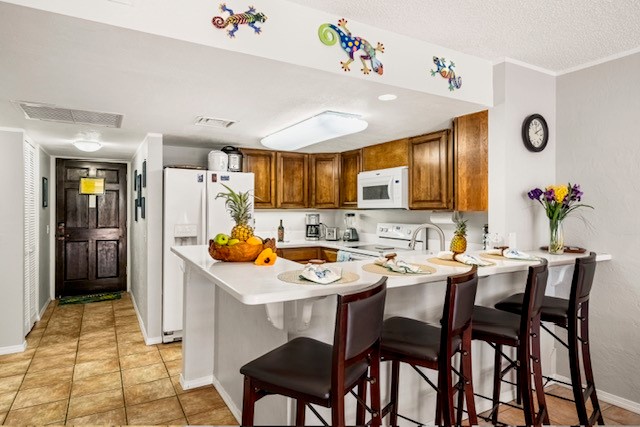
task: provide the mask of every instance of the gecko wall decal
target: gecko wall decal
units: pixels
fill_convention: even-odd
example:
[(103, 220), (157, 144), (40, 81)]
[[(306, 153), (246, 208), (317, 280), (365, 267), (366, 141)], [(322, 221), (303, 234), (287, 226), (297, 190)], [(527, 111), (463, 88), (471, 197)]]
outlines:
[[(364, 66), (361, 70), (366, 76), (370, 73), (371, 69), (379, 75), (383, 75), (383, 65), (376, 56), (376, 52), (384, 53), (384, 45), (380, 43), (374, 48), (368, 41), (360, 37), (355, 37), (346, 27), (347, 21), (344, 19), (340, 19), (337, 26), (332, 24), (326, 23), (321, 25), (318, 30), (318, 35), (322, 43), (328, 46), (333, 46), (339, 41), (342, 49), (348, 54), (349, 58), (347, 61), (340, 61), (343, 71), (350, 71), (350, 64), (355, 60), (354, 56), (360, 49), (364, 52), (359, 58)], [(368, 68), (367, 61), (370, 62), (371, 68)]]
[(215, 16), (212, 20), (212, 24), (219, 29), (223, 29), (232, 24), (232, 29), (227, 31), (227, 33), (230, 38), (234, 38), (235, 34), (239, 27), (239, 25), (245, 24), (254, 29), (255, 34), (261, 34), (261, 28), (257, 27), (255, 23), (264, 23), (268, 17), (265, 14), (256, 12), (256, 9), (252, 6), (244, 13), (235, 14), (232, 9), (228, 8), (224, 2), (220, 6), (220, 11), (229, 13), (229, 16), (225, 19), (221, 16)]
[(434, 56), (433, 58), (433, 62), (436, 66), (436, 70), (430, 69), (431, 76), (438, 74), (443, 78), (447, 79), (449, 84), (449, 90), (452, 91), (455, 89), (460, 89), (462, 85), (462, 81), (461, 77), (456, 77), (456, 74), (454, 70), (455, 65), (453, 61), (450, 61), (449, 66), (446, 66), (446, 62), (445, 58), (441, 58)]

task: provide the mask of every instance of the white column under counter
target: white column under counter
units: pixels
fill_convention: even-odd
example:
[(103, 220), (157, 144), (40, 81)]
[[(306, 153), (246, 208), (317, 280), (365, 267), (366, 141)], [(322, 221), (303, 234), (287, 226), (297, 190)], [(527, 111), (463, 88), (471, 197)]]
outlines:
[[(249, 361), (298, 336), (308, 336), (329, 343), (333, 340), (336, 294), (354, 291), (379, 280), (379, 275), (363, 271), (361, 267), (371, 261), (346, 262), (338, 265), (345, 270), (357, 273), (361, 278), (353, 283), (338, 285), (296, 285), (277, 280), (278, 273), (300, 269), (302, 265), (279, 258), (273, 267), (257, 266), (251, 263), (218, 263), (209, 257), (206, 246), (174, 247), (173, 252), (185, 261), (187, 267), (185, 293), (182, 385), (187, 388), (213, 383), (238, 419), (242, 405), (242, 378), (238, 369)], [(447, 276), (465, 271), (468, 267), (448, 267), (433, 265), (438, 271), (430, 275), (389, 277), (385, 317), (398, 315), (437, 323), (441, 315)], [(512, 261), (496, 261), (496, 265), (479, 269), (478, 305), (491, 305), (502, 298), (524, 289), (527, 268), (532, 262)], [(426, 422), (434, 419), (435, 397), (429, 387), (413, 373), (405, 369), (401, 373), (401, 396), (407, 396), (401, 403), (404, 412), (411, 417)], [(256, 407), (256, 422), (262, 424), (293, 424), (293, 407), (287, 398), (269, 396), (259, 401)], [(479, 393), (490, 394), (494, 352), (479, 343), (474, 343), (474, 385)], [(541, 252), (531, 252), (549, 259), (551, 286), (557, 276), (563, 284), (572, 278), (569, 270), (575, 261), (576, 255), (550, 256)], [(552, 341), (543, 338), (543, 365), (548, 373), (554, 373), (555, 365)], [(401, 254), (409, 262), (428, 264), (429, 254), (416, 251)], [(347, 396), (347, 421), (353, 423), (355, 415), (355, 400)], [(382, 399), (386, 399), (388, 371), (383, 363)], [(609, 255), (599, 255), (598, 261), (611, 259)], [(479, 399), (476, 404), (482, 410), (484, 402)], [(506, 387), (505, 398), (512, 392)]]

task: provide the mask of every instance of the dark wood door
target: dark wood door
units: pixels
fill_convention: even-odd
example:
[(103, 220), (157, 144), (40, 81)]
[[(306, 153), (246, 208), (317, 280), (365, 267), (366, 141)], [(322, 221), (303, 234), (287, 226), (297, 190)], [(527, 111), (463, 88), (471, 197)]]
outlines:
[(347, 208), (357, 208), (357, 174), (362, 171), (361, 164), (361, 149), (341, 153), (340, 160), (341, 160), (340, 171), (340, 207)]
[(442, 131), (416, 137), (410, 139), (410, 185), (409, 204), (411, 209), (452, 209), (453, 164), (450, 138), (451, 134), (449, 130)]
[(254, 191), (255, 200), (254, 205), (255, 209), (268, 208), (276, 208), (276, 188), (275, 184), (276, 178), (276, 153), (272, 151), (248, 149), (243, 149), (243, 172), (253, 172), (255, 176)]
[[(127, 166), (123, 164), (58, 159), (56, 167), (57, 180), (56, 201), (56, 296), (78, 295), (126, 290), (126, 266), (127, 252), (126, 227), (127, 199), (126, 195), (127, 183)], [(80, 181), (84, 177), (105, 178), (105, 190), (103, 195), (92, 196), (79, 193)]]
[(312, 154), (310, 158), (310, 170), (311, 168), (310, 179), (311, 207), (318, 208), (339, 208), (339, 185), (340, 179), (339, 175), (340, 167), (340, 154), (322, 154)]
[(288, 152), (277, 152), (277, 186), (278, 190), (277, 195), (277, 208), (305, 208), (309, 207), (308, 187), (309, 155), (307, 154)]

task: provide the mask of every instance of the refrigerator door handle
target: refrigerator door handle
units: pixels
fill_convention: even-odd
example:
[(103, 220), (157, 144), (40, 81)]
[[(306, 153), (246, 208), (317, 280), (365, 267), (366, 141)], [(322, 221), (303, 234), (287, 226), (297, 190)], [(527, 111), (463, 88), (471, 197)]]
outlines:
[(201, 193), (201, 216), (202, 220), (201, 233), (202, 245), (208, 245), (207, 236), (207, 226), (208, 222), (207, 213), (207, 186), (205, 185)]

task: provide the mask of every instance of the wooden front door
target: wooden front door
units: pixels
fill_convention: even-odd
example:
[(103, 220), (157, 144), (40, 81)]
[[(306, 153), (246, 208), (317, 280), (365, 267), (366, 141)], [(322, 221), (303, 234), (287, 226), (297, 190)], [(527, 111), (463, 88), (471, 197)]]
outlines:
[[(57, 180), (56, 201), (56, 296), (80, 295), (104, 292), (125, 291), (127, 287), (126, 272), (127, 246), (126, 232), (127, 200), (127, 166), (123, 164), (58, 159), (56, 167)], [(84, 177), (105, 178), (105, 190), (103, 195), (92, 196), (79, 193), (80, 181)]]

